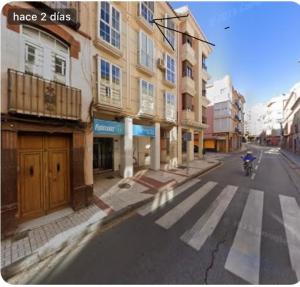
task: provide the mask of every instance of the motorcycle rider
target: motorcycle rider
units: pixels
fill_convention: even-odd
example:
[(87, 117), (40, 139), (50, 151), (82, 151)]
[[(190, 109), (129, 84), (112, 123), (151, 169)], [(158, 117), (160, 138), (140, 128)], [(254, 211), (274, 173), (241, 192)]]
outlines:
[(251, 151), (247, 151), (246, 155), (243, 157), (242, 158), (244, 162), (247, 160), (249, 160), (251, 162), (257, 158), (253, 156)]
[[(251, 173), (252, 169), (252, 163), (256, 158), (253, 156), (251, 151), (247, 151), (246, 155), (241, 157), (243, 160), (244, 164), (244, 168), (246, 172), (246, 175), (250, 175), (248, 174)], [(248, 166), (250, 168), (250, 172), (248, 168)]]

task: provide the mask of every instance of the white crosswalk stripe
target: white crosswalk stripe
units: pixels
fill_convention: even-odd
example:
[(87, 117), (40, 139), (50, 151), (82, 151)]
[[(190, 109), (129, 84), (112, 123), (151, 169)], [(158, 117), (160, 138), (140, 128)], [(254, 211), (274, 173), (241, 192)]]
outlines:
[[(262, 228), (264, 199), (264, 192), (260, 190), (250, 189), (234, 239), (229, 251), (224, 267), (226, 270), (252, 284), (260, 284), (261, 255), (261, 243), (263, 232)], [(230, 185), (226, 185), (223, 189), (207, 208), (202, 215), (189, 230), (184, 230), (180, 238), (183, 241), (189, 246), (198, 251), (202, 248), (205, 243), (214, 233), (238, 190), (238, 186)], [(295, 273), (298, 281), (300, 280), (300, 208), (295, 198), (283, 195), (279, 195), (282, 217), (278, 219), (284, 226), (291, 266)], [(167, 230), (175, 224), (182, 218), (199, 202), (211, 191), (216, 187), (218, 183), (213, 181), (209, 181), (200, 187), (186, 198), (154, 222)], [(168, 191), (155, 197), (154, 201), (146, 205), (138, 210), (138, 214), (144, 216), (155, 211), (169, 202), (178, 195), (186, 191), (192, 186), (200, 182), (200, 179), (194, 179), (179, 187)]]
[(157, 224), (166, 229), (168, 229), (172, 226), (179, 220), (194, 206), (207, 194), (218, 184), (215, 182), (210, 181), (205, 184), (179, 204), (172, 209), (163, 216), (156, 221)]
[(235, 236), (234, 241), (227, 258), (225, 265), (225, 269), (253, 284), (259, 284), (260, 258), (261, 229), (262, 227), (263, 203), (264, 195), (262, 191), (256, 190), (250, 190), (246, 204)]
[(153, 201), (140, 208), (137, 212), (139, 215), (144, 216), (150, 213), (155, 211), (166, 204), (166, 203), (171, 201), (174, 198), (192, 186), (200, 182), (202, 180), (198, 179), (191, 179), (186, 183), (173, 190), (173, 189), (167, 191), (162, 193), (158, 193), (155, 197)]
[(280, 202), (283, 218), (285, 230), (286, 235), (288, 244), (289, 255), (292, 267), (296, 274), (298, 282), (300, 279), (300, 209), (295, 199), (295, 198), (282, 195), (279, 195)]
[(190, 246), (199, 251), (207, 239), (212, 234), (222, 217), (227, 208), (234, 196), (238, 188), (237, 186), (227, 185), (221, 193), (200, 218), (192, 228), (182, 235), (181, 239)]

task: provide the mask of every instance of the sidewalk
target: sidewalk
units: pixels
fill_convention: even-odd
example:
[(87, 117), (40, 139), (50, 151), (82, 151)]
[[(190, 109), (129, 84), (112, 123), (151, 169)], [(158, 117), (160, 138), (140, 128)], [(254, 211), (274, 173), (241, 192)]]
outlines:
[(282, 154), (296, 165), (300, 168), (300, 155), (298, 155), (287, 150), (281, 148), (280, 150)]
[[(125, 213), (138, 207), (153, 199), (158, 192), (166, 192), (215, 167), (220, 165), (220, 160), (206, 156), (204, 160), (195, 160), (190, 162), (188, 170), (185, 165), (180, 166), (176, 169), (155, 171), (151, 170), (141, 170), (137, 172), (133, 178), (127, 179), (121, 178), (115, 174), (95, 175), (94, 182), (94, 195), (93, 202), (90, 206), (77, 211), (65, 212), (63, 216), (58, 218), (53, 215), (49, 215), (49, 219), (47, 223), (33, 224), (27, 224), (28, 228), (22, 228), (12, 237), (1, 241), (1, 273), (4, 278), (8, 278), (30, 266), (61, 250), (69, 244), (75, 242), (90, 232), (94, 231), (109, 221), (125, 214)], [(35, 220), (37, 223), (42, 221)]]

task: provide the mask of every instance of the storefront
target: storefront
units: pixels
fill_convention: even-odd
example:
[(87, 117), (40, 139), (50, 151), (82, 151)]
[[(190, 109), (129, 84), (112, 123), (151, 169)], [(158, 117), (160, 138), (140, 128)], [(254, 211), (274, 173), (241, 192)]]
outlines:
[(124, 134), (124, 124), (120, 122), (107, 120), (94, 119), (93, 126), (94, 135), (93, 146), (93, 167), (94, 173), (109, 171), (118, 171), (120, 168), (120, 144), (121, 138)]
[(127, 118), (121, 122), (98, 119), (94, 119), (93, 128), (94, 132), (93, 155), (93, 164), (94, 172), (113, 171), (120, 171), (121, 175), (125, 177), (132, 177), (133, 167), (154, 167), (155, 158), (160, 155), (155, 148), (157, 145), (155, 141), (159, 136), (156, 131), (155, 126), (150, 126), (133, 124), (131, 118)]

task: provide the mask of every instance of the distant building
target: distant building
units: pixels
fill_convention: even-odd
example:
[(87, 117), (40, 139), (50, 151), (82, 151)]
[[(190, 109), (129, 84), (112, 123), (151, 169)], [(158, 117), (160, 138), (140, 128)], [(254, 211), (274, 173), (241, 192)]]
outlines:
[(205, 149), (209, 149), (217, 151), (226, 152), (236, 150), (240, 148), (244, 131), (244, 107), (245, 99), (238, 91), (234, 89), (230, 76), (226, 75), (223, 79), (214, 82), (213, 84), (207, 85), (207, 97), (211, 103), (208, 112), (208, 123), (210, 127), (206, 132), (205, 135), (204, 145)]
[(283, 94), (283, 95), (276, 97), (271, 98), (267, 103), (266, 106), (266, 114), (264, 120), (265, 140), (264, 138), (265, 144), (275, 146), (279, 145), (281, 137), (282, 128), (283, 116), (283, 108), (287, 99), (287, 95)]
[(283, 136), (282, 147), (287, 149), (295, 153), (300, 154), (300, 81), (294, 85), (288, 94), (283, 109)]
[(250, 138), (257, 137), (263, 132), (264, 128), (264, 120), (266, 112), (266, 105), (263, 103), (259, 103), (247, 109), (246, 113), (245, 114), (246, 119), (245, 120), (246, 130), (245, 132)]

